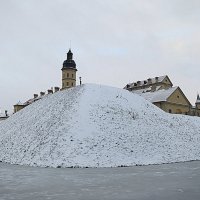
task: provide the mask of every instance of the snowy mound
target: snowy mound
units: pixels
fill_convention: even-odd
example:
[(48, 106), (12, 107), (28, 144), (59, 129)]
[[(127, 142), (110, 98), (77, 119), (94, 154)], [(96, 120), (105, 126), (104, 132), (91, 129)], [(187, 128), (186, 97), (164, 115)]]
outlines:
[(200, 118), (177, 115), (172, 115), (165, 113), (139, 96), (122, 89), (90, 84), (80, 86), (49, 95), (18, 112), (5, 121), (0, 123), (0, 161), (9, 163), (35, 166), (70, 167), (102, 167), (129, 166), (139, 164), (157, 164), (183, 161), (196, 160), (200, 159)]

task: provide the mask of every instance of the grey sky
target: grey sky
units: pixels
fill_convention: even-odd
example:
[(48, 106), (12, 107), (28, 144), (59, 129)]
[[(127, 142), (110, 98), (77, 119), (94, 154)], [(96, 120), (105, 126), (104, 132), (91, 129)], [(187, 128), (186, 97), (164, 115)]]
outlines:
[(70, 44), (70, 39), (72, 42), (72, 49), (78, 70), (78, 77), (83, 76), (83, 82), (92, 83), (99, 83), (119, 87), (123, 87), (126, 83), (152, 77), (163, 75), (169, 75), (174, 85), (179, 85), (193, 105), (196, 98), (196, 94), (200, 89), (199, 85), (200, 63), (200, 0), (194, 0), (86, 0), (5, 0), (0, 0), (0, 71), (0, 108), (11, 110), (13, 105), (19, 101), (24, 101), (32, 97), (34, 93), (45, 91), (53, 86), (61, 86), (61, 68)]

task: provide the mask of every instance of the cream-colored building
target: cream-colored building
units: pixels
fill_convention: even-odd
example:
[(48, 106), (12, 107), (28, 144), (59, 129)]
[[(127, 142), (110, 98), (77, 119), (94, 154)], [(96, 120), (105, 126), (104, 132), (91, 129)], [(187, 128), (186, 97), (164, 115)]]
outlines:
[(151, 102), (155, 105), (160, 108), (166, 112), (176, 114), (182, 114), (196, 116), (200, 116), (200, 98), (198, 94), (197, 100), (195, 106), (192, 106), (191, 104), (181, 89), (177, 86), (173, 87), (173, 85), (171, 81), (167, 75), (166, 76), (162, 76), (153, 78), (146, 79), (148, 80), (139, 81), (127, 84), (124, 88), (143, 97), (147, 100)]
[(70, 49), (68, 53), (67, 54), (67, 61), (66, 59), (63, 63), (63, 66), (61, 70), (62, 70), (62, 89), (65, 89), (76, 86), (76, 72), (77, 72), (75, 60), (74, 62), (73, 58), (73, 54)]

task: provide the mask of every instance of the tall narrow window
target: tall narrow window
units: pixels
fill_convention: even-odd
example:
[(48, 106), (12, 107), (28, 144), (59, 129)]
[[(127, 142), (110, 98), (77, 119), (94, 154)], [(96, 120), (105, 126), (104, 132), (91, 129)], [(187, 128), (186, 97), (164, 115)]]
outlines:
[(73, 82), (72, 81), (71, 86), (73, 86)]
[(169, 111), (170, 114), (172, 112), (170, 108)]
[(67, 77), (69, 77), (69, 73), (67, 73)]
[(75, 74), (72, 74), (72, 79), (74, 76), (73, 75)]
[(67, 87), (69, 85), (68, 81), (67, 83)]

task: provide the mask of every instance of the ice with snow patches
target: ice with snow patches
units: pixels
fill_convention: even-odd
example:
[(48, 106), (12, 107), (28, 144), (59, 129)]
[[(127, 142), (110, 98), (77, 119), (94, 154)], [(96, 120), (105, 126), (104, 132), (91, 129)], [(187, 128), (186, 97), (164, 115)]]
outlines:
[(156, 164), (196, 160), (200, 160), (200, 118), (180, 115), (172, 115), (164, 112), (139, 96), (122, 89), (92, 84), (86, 84), (49, 95), (18, 112), (0, 124), (0, 161), (15, 164), (47, 167), (110, 167), (140, 165)]

